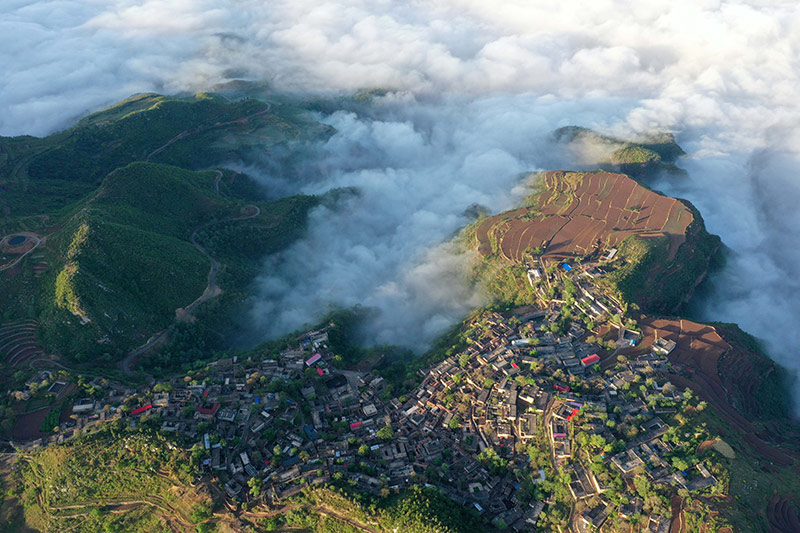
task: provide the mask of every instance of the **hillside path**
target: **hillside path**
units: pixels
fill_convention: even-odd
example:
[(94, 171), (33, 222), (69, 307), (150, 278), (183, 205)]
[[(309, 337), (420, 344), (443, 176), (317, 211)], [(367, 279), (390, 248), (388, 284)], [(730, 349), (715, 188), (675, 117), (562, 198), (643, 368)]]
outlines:
[(250, 119), (267, 113), (271, 110), (271, 104), (265, 101), (266, 108), (258, 112), (236, 119), (222, 123), (219, 122), (207, 127), (200, 127), (195, 130), (184, 130), (169, 140), (163, 145), (157, 148), (145, 156), (144, 161), (146, 162), (150, 162), (151, 158), (160, 153), (174, 143), (180, 140), (202, 132), (216, 128), (230, 125), (247, 123)]
[(282, 514), (296, 508), (300, 508), (312, 511), (321, 514), (325, 514), (344, 522), (358, 529), (372, 533), (380, 533), (380, 531), (334, 512), (324, 507), (320, 507), (304, 504), (289, 504), (273, 511), (265, 512), (243, 512), (242, 515), (251, 518), (266, 518)]
[(44, 238), (40, 238), (37, 235), (30, 232), (18, 232), (13, 235), (24, 235), (28, 238), (35, 240), (36, 242), (33, 247), (10, 263), (6, 265), (0, 266), (0, 272), (14, 267), (27, 256), (35, 250), (44, 242)]
[[(209, 222), (196, 227), (191, 234), (190, 243), (211, 262), (207, 284), (202, 294), (195, 300), (184, 308), (176, 311), (176, 323), (187, 320), (196, 307), (221, 293), (221, 289), (216, 285), (216, 279), (222, 264), (210, 255), (204, 247), (197, 242), (197, 234), (201, 230), (221, 223), (251, 219), (260, 216), (261, 210), (257, 205), (249, 205), (245, 208), (253, 212), (246, 215)], [(132, 376), (134, 367), (139, 356), (164, 343), (167, 339), (168, 328), (156, 333), (145, 343), (126, 355), (121, 364), (121, 369), (125, 375)], [(219, 171), (218, 180), (223, 174)]]

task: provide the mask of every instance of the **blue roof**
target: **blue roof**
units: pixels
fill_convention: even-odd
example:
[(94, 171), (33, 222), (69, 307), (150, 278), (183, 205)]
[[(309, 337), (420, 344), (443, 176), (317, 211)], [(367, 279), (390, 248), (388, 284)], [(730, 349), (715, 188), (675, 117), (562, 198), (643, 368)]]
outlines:
[(306, 424), (303, 428), (304, 431), (310, 440), (316, 440), (318, 435), (316, 430), (313, 425), (309, 424)]
[(562, 268), (567, 271), (571, 271), (572, 269), (573, 268), (569, 265), (565, 263), (563, 265), (562, 263)]
[(283, 461), (282, 465), (285, 466), (292, 466), (296, 464), (301, 460), (298, 456), (294, 456)]

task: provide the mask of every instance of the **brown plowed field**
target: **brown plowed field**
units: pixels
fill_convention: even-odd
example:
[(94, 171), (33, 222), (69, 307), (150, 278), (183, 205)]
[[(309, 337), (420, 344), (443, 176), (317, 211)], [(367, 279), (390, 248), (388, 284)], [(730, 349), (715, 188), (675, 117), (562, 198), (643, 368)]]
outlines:
[(729, 423), (739, 430), (742, 437), (760, 458), (766, 458), (778, 466), (789, 466), (795, 462), (788, 450), (768, 443), (761, 438), (751, 422), (731, 405), (726, 388), (721, 379), (718, 370), (719, 361), (721, 356), (732, 350), (731, 346), (721, 337), (714, 327), (685, 320), (672, 320), (644, 318), (639, 323), (642, 329), (643, 339), (638, 349), (649, 347), (654, 341), (657, 333), (658, 337), (674, 341), (678, 344), (669, 357), (672, 362), (682, 364), (694, 370), (690, 378), (670, 373), (669, 380), (680, 389), (688, 387), (709, 404)]
[(795, 533), (800, 531), (800, 512), (795, 502), (788, 498), (774, 495), (771, 499), (768, 505), (767, 512), (771, 532), (776, 533)]
[(479, 252), (485, 255), (498, 251), (493, 248), (490, 235), (495, 235), (501, 254), (513, 261), (521, 261), (526, 253), (540, 245), (545, 248), (545, 254), (555, 258), (590, 253), (597, 245), (614, 246), (631, 235), (653, 236), (666, 235), (670, 237), (670, 256), (674, 257), (677, 248), (683, 242), (686, 229), (693, 219), (688, 208), (678, 200), (660, 195), (643, 187), (626, 175), (604, 172), (588, 173), (553, 171), (542, 175), (544, 190), (538, 195), (530, 208), (521, 208), (488, 218), (479, 225), (476, 231)]

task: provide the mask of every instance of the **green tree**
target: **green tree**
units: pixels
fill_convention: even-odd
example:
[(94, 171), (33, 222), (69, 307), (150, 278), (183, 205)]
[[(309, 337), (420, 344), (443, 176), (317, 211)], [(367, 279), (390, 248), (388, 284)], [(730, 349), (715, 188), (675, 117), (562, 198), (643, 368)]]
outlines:
[(677, 470), (684, 471), (688, 469), (689, 465), (685, 460), (677, 456), (672, 458), (672, 464)]
[(263, 482), (260, 478), (252, 477), (247, 482), (249, 488), (249, 492), (251, 497), (256, 498), (260, 497), (262, 492)]
[(457, 416), (453, 416), (450, 421), (449, 420), (448, 426), (451, 430), (455, 430), (459, 428), (461, 422), (459, 417)]
[(192, 509), (190, 516), (191, 519), (194, 523), (198, 523), (210, 518), (212, 514), (212, 510), (210, 504), (196, 504)]
[(378, 430), (377, 435), (378, 438), (385, 441), (388, 441), (392, 439), (394, 435), (394, 431), (391, 425), (387, 425)]

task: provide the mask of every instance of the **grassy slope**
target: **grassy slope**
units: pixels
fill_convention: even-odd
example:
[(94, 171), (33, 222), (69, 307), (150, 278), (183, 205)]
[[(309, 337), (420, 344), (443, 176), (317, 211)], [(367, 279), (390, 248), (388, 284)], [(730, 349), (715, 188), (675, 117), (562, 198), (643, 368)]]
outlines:
[(235, 311), (241, 309), (247, 297), (246, 289), (249, 283), (260, 270), (262, 256), (284, 248), (305, 232), (308, 211), (318, 204), (318, 197), (295, 196), (270, 202), (256, 203), (261, 209), (261, 216), (249, 220), (224, 222), (207, 227), (198, 232), (197, 239), (213, 257), (225, 264), (216, 281), (225, 292), (202, 305), (195, 314), (199, 321), (191, 323), (181, 323), (171, 327), (171, 341), (162, 349), (147, 360), (146, 366), (157, 373), (161, 373), (165, 369), (195, 365), (208, 358), (214, 350), (227, 347), (227, 332), (237, 331), (234, 319)]
[[(380, 531), (406, 531), (412, 533), (455, 533), (491, 530), (491, 526), (480, 518), (474, 509), (461, 507), (435, 489), (415, 485), (396, 493), (380, 498), (333, 487), (319, 487), (311, 488), (295, 498), (299, 502), (333, 510), (341, 515)], [(313, 531), (313, 524), (301, 524)]]
[[(198, 518), (194, 511), (200, 506), (211, 506), (209, 495), (192, 486), (193, 476), (188, 453), (171, 446), (168, 440), (153, 433), (145, 435), (107, 428), (100, 433), (82, 438), (67, 445), (49, 447), (20, 458), (19, 492), (27, 525), (41, 531), (100, 531), (107, 530), (170, 531), (165, 516), (171, 521), (190, 525)], [(111, 513), (112, 509), (123, 502), (142, 502), (129, 505), (130, 509), (123, 514)]]
[[(202, 224), (239, 216), (245, 203), (257, 203), (263, 213), (255, 219), (222, 223), (205, 229), (197, 238), (225, 265), (217, 281), (226, 292), (239, 291), (251, 279), (262, 256), (282, 248), (302, 234), (307, 213), (317, 200), (303, 196), (275, 202), (259, 202), (262, 192), (244, 176), (226, 176), (216, 195), (214, 171), (193, 173), (184, 169), (207, 168), (210, 164), (256, 152), (262, 155), (278, 144), (281, 154), (291, 150), (291, 143), (330, 133), (328, 128), (308, 120), (297, 106), (242, 99), (232, 102), (221, 96), (204, 94), (184, 99), (145, 93), (88, 116), (68, 130), (43, 138), (30, 137), (0, 138), (0, 224), (3, 234), (23, 230), (48, 235), (47, 244), (13, 271), (0, 273), (2, 315), (0, 322), (24, 317), (43, 318), (42, 339), (50, 349), (82, 359), (102, 356), (109, 362), (172, 321), (175, 309), (191, 303), (204, 289), (210, 262), (188, 242), (193, 229)], [(89, 237), (68, 257), (69, 247), (82, 227)], [(34, 261), (46, 261), (50, 269), (40, 278), (31, 273)], [(181, 167), (141, 163), (148, 157), (154, 162), (167, 162)], [(88, 325), (80, 325), (76, 313), (92, 320)], [(107, 334), (113, 343), (97, 344)]]
[[(96, 198), (86, 202), (52, 242), (60, 258), (59, 266), (44, 279), (42, 300), (44, 307), (42, 338), (48, 347), (79, 359), (89, 359), (106, 353), (105, 359), (114, 358), (172, 322), (177, 308), (184, 307), (200, 296), (206, 285), (210, 261), (189, 242), (193, 229), (206, 223), (240, 216), (244, 201), (214, 196), (214, 173), (189, 171), (170, 166), (147, 163), (135, 163), (109, 174)], [(216, 259), (232, 262), (231, 269), (218, 279), (222, 285), (233, 288), (249, 281), (260, 258), (287, 245), (303, 232), (306, 212), (315, 204), (314, 198), (296, 197), (268, 203), (261, 203), (262, 215), (254, 219), (225, 222), (208, 227), (198, 237)], [(81, 229), (87, 234), (74, 253), (69, 251)], [(95, 342), (105, 336), (115, 341), (108, 345)], [(73, 303), (69, 306), (60, 295), (67, 293)], [(81, 324), (78, 315), (86, 316), (91, 323)]]
[(593, 163), (601, 166), (612, 165), (613, 169), (640, 179), (644, 179), (665, 172), (672, 174), (685, 174), (676, 164), (677, 159), (685, 153), (675, 141), (674, 136), (669, 133), (660, 133), (635, 141), (630, 141), (602, 134), (586, 128), (574, 126), (560, 128), (554, 132), (554, 138), (559, 142), (568, 144), (574, 142), (591, 144), (606, 147), (609, 155), (604, 159), (598, 160)]
[(625, 260), (623, 266), (599, 281), (625, 302), (637, 304), (642, 311), (653, 314), (672, 314), (677, 313), (691, 295), (696, 285), (706, 273), (713, 255), (717, 252), (720, 241), (718, 236), (707, 233), (699, 214), (693, 210), (695, 218), (686, 231), (687, 240), (680, 246), (674, 259), (669, 262), (667, 252), (669, 244), (667, 238), (649, 238), (629, 237), (618, 246), (619, 256)]
[[(734, 407), (752, 420), (759, 422), (768, 422), (777, 421), (781, 423), (791, 416), (792, 397), (790, 392), (793, 376), (785, 369), (765, 355), (766, 351), (759, 341), (739, 328), (737, 324), (721, 323), (712, 323), (725, 340), (734, 347), (733, 351), (721, 359), (719, 365), (719, 373), (728, 391)], [(768, 431), (781, 433), (792, 428), (776, 426), (768, 426)]]
[(800, 479), (796, 474), (795, 468), (778, 468), (773, 466), (770, 461), (764, 458), (743, 439), (740, 430), (725, 422), (725, 420), (709, 409), (697, 416), (696, 423), (703, 424), (712, 435), (719, 435), (734, 451), (737, 456), (733, 459), (726, 458), (714, 450), (705, 451), (700, 457), (711, 455), (730, 471), (728, 494), (725, 498), (719, 497), (714, 505), (731, 523), (737, 531), (748, 532), (770, 532), (766, 513), (767, 503), (774, 494), (789, 496), (800, 494)]
[[(190, 169), (200, 169), (254, 152), (262, 154), (272, 146), (328, 134), (330, 129), (305, 118), (302, 110), (289, 105), (269, 105), (258, 100), (246, 99), (231, 102), (219, 95), (205, 94), (184, 98), (145, 94), (132, 97), (109, 108), (87, 116), (72, 128), (43, 138), (27, 136), (0, 138), (0, 217), (16, 217), (37, 214), (53, 214), (90, 193), (114, 169), (151, 156), (151, 161), (175, 165)], [(157, 153), (153, 153), (180, 134), (185, 136)]]
[[(252, 100), (230, 103), (225, 102), (221, 97), (202, 95), (192, 99), (183, 99), (146, 95), (148, 106), (140, 106), (141, 100), (130, 100), (120, 105), (119, 116), (105, 124), (92, 115), (67, 132), (70, 134), (58, 145), (32, 160), (28, 166), (28, 175), (33, 179), (53, 178), (57, 176), (61, 179), (98, 183), (110, 172), (116, 168), (136, 160), (141, 160), (182, 132), (188, 132), (208, 129), (219, 123), (231, 121), (266, 109), (266, 104)], [(106, 120), (113, 109), (102, 112), (101, 119)]]
[[(104, 183), (98, 196), (85, 203), (83, 207), (53, 240), (62, 262), (44, 279), (42, 304), (44, 308), (42, 338), (48, 346), (62, 353), (68, 353), (79, 359), (92, 357), (111, 349), (93, 342), (107, 335), (115, 340), (114, 349), (127, 348), (167, 325), (174, 315), (175, 309), (186, 305), (199, 296), (205, 286), (209, 265), (207, 259), (188, 242), (192, 227), (215, 214), (223, 215), (236, 213), (236, 205), (210, 196), (207, 191), (208, 183), (213, 184), (214, 173), (198, 173), (161, 165), (135, 163), (112, 173)], [(69, 250), (81, 228), (88, 234), (71, 256)], [(75, 305), (68, 306), (58, 299), (64, 289), (74, 295)], [(77, 306), (91, 322), (81, 326), (75, 314)], [(65, 270), (74, 269), (74, 274), (65, 281)]]

